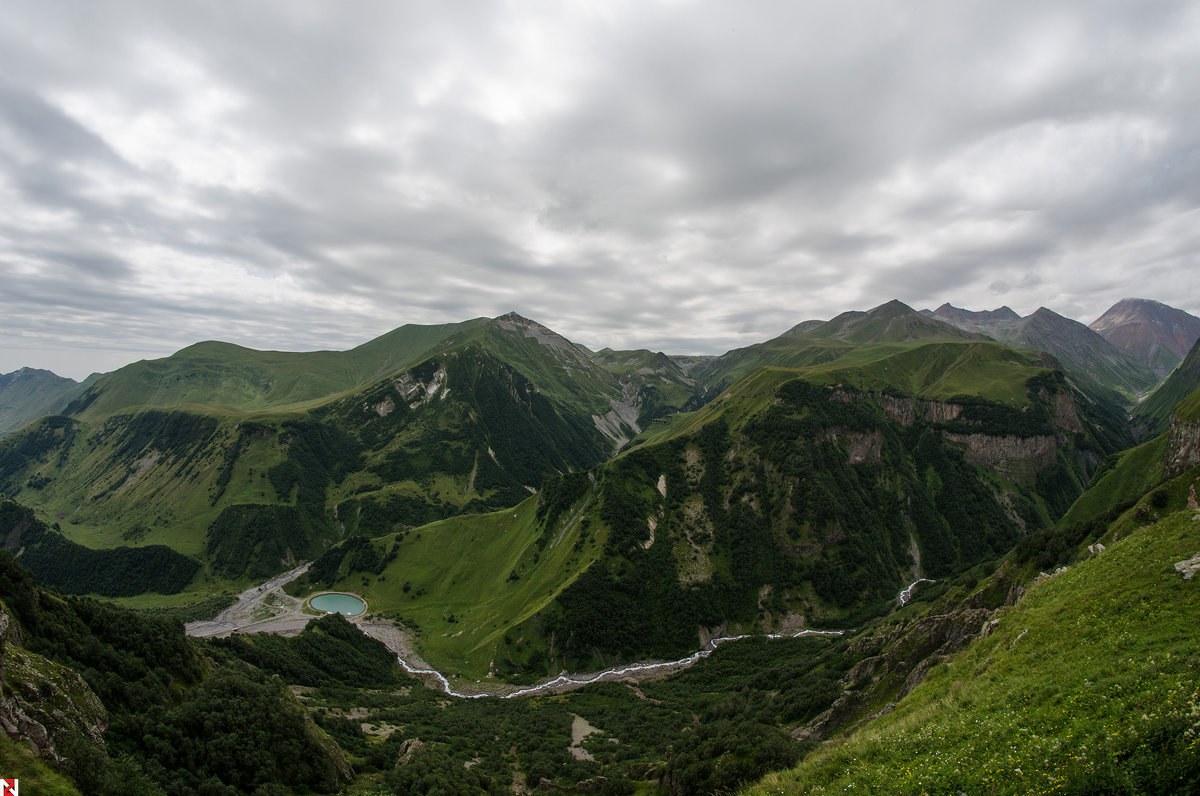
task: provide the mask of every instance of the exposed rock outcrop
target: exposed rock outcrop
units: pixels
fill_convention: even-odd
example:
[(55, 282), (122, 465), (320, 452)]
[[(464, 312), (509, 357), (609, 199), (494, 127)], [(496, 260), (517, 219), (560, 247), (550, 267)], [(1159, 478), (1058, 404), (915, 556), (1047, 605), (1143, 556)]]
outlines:
[(1200, 463), (1200, 424), (1173, 414), (1168, 429), (1164, 466), (1169, 475), (1176, 475), (1187, 469)]
[(881, 458), (883, 439), (883, 432), (877, 429), (869, 432), (852, 431), (841, 427), (826, 429), (825, 437), (839, 444), (847, 451), (849, 464), (870, 463), (878, 463)]
[[(872, 693), (883, 680), (900, 684), (899, 700), (918, 685), (933, 667), (942, 662), (952, 653), (965, 647), (980, 635), (995, 612), (986, 608), (961, 607), (949, 613), (923, 617), (908, 623), (893, 625), (878, 632), (865, 634), (851, 643), (850, 654), (865, 655), (839, 682), (846, 690), (828, 710), (792, 733), (799, 740), (818, 740), (849, 723), (866, 719), (860, 708), (870, 701)], [(894, 701), (884, 711), (894, 708)]]
[(37, 755), (61, 763), (66, 742), (71, 738), (80, 739), (103, 750), (103, 733), (108, 725), (108, 715), (101, 701), (78, 673), (20, 647), (21, 632), (15, 618), (0, 604), (0, 727), (10, 737), (26, 745)]
[(1178, 562), (1174, 564), (1174, 569), (1181, 575), (1184, 580), (1191, 580), (1200, 569), (1200, 553), (1198, 553), (1190, 559)]
[(864, 693), (857, 691), (846, 691), (837, 699), (829, 709), (816, 717), (803, 727), (793, 731), (793, 737), (799, 740), (819, 740), (846, 723), (850, 718), (854, 717), (867, 698)]
[(964, 408), (958, 404), (916, 399), (910, 397), (881, 394), (863, 394), (841, 389), (834, 389), (830, 395), (830, 399), (850, 403), (868, 397), (876, 402), (892, 421), (906, 427), (911, 426), (919, 419), (938, 424), (948, 423), (958, 419)]
[[(989, 468), (1010, 479), (1025, 483), (1033, 482), (1039, 473), (1056, 464), (1058, 450), (1066, 445), (1064, 437), (1048, 434), (1023, 437), (1012, 435), (999, 436), (990, 434), (954, 432), (942, 429), (942, 434), (948, 439), (966, 446), (966, 461)], [(960, 404), (884, 394), (860, 393), (840, 387), (830, 390), (830, 400), (848, 403), (868, 399), (877, 404), (892, 421), (907, 428), (920, 421), (939, 426), (955, 423), (960, 426), (966, 422), (962, 417), (964, 407)], [(851, 463), (879, 461), (882, 439), (877, 432), (853, 432), (839, 427), (826, 431), (828, 437), (840, 443), (846, 449)], [(1083, 430), (1073, 398), (1067, 392), (1051, 396), (1043, 391), (1042, 399), (1053, 402), (1056, 425), (1066, 431), (1079, 432)]]
[[(394, 387), (409, 404), (410, 409), (414, 409), (437, 398), (445, 398), (450, 390), (446, 384), (448, 376), (444, 363), (437, 368), (429, 383), (422, 383), (416, 379), (412, 373), (408, 371), (398, 374), (393, 380)], [(394, 408), (394, 403), (390, 408), (385, 405), (391, 401), (387, 401), (371, 409), (382, 417), (390, 413)]]
[(1058, 437), (1047, 435), (1027, 437), (968, 434), (945, 432), (946, 438), (966, 447), (965, 457), (968, 462), (989, 468), (1015, 481), (1029, 483), (1035, 480), (1038, 473), (1054, 465), (1059, 447)]

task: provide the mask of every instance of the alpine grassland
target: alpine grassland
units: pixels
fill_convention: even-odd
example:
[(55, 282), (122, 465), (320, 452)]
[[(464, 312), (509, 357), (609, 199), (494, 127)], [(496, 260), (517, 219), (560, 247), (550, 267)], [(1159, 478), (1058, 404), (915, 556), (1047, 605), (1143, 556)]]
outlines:
[(1172, 565), (1200, 553), (1200, 523), (1194, 510), (1184, 508), (1124, 536), (1101, 553), (1078, 562), (1065, 571), (1033, 582), (1017, 605), (1002, 609), (992, 632), (930, 670), (929, 677), (890, 712), (819, 748), (792, 771), (771, 775), (748, 793), (841, 793), (847, 790), (904, 794), (941, 793), (1193, 793), (1200, 784), (1200, 657), (1195, 641), (1195, 622), (1200, 613), (1200, 580), (1184, 580)]
[[(512, 675), (531, 667), (537, 677), (546, 673), (548, 645), (530, 621), (600, 555), (604, 539), (571, 513), (549, 521), (538, 512), (538, 498), (530, 498), (513, 508), (485, 514), (456, 517), (371, 540), (358, 538), (373, 549), (368, 553), (344, 554), (352, 539), (317, 561), (302, 585), (355, 591), (367, 600), (371, 612), (397, 619), (418, 633), (420, 655), (449, 676), (477, 679), (497, 672)], [(576, 509), (588, 501), (585, 494)], [(327, 571), (329, 560), (338, 561)]]

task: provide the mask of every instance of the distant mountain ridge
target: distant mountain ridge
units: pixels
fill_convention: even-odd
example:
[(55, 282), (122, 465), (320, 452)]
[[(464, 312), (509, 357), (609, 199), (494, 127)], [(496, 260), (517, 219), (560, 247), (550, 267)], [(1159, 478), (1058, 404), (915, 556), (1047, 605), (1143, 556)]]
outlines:
[(1044, 307), (1023, 318), (1007, 307), (987, 312), (973, 312), (944, 304), (936, 310), (922, 310), (924, 316), (941, 320), (966, 330), (985, 334), (1012, 347), (1042, 350), (1059, 360), (1067, 374), (1083, 381), (1099, 394), (1112, 394), (1124, 403), (1132, 403), (1156, 384), (1160, 378), (1148, 367), (1082, 323), (1065, 317)]
[(1200, 319), (1186, 312), (1153, 300), (1137, 298), (1124, 298), (1088, 325), (1111, 343), (1147, 366), (1160, 378), (1167, 375), (1181, 360), (1200, 338)]
[(943, 319), (965, 329), (972, 328), (978, 331), (1004, 323), (1015, 323), (1021, 320), (1021, 316), (1007, 306), (1003, 306), (994, 310), (982, 311), (972, 311), (955, 307), (947, 302), (933, 311), (923, 310), (922, 314)]
[(83, 382), (59, 376), (48, 370), (25, 367), (9, 373), (0, 375), (0, 436), (7, 434), (42, 416), (59, 413), (64, 410), (66, 405), (98, 378), (99, 374), (94, 374)]
[[(1102, 378), (1079, 365), (1069, 335), (1112, 349), (1097, 333), (1045, 309), (1013, 323), (1011, 310), (974, 314), (974, 322), (1010, 325), (1025, 333), (1020, 350), (892, 300), (872, 309), (799, 324), (779, 337), (716, 357), (672, 357), (662, 352), (591, 350), (518, 313), (433, 326), (406, 325), (347, 351), (286, 352), (254, 350), (226, 343), (201, 342), (159, 360), (137, 362), (94, 380), (58, 415), (38, 422), (0, 442), (0, 491), (59, 521), (69, 540), (97, 548), (162, 544), (202, 560), (220, 577), (258, 577), (352, 534), (379, 535), (459, 515), (513, 506), (558, 475), (591, 470), (624, 449), (694, 432), (707, 416), (702, 410), (739, 381), (744, 392), (730, 423), (759, 412), (778, 379), (796, 377), (835, 390), (965, 406), (962, 400), (994, 403), (1001, 430), (1015, 436), (1025, 421), (1010, 412), (1048, 399), (1031, 385), (1063, 367), (1069, 379), (1054, 388), (1059, 400), (1076, 405), (1072, 434), (1091, 428), (1061, 494), (1068, 494), (1108, 452), (1122, 447), (1126, 413), (1096, 385)], [(980, 457), (1009, 456), (998, 448)]]

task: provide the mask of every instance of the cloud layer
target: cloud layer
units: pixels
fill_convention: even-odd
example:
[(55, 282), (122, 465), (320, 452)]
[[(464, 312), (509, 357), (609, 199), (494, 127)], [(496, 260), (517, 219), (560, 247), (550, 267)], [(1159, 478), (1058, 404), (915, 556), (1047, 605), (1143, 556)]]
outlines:
[(291, 350), (350, 347), (403, 323), (438, 323), (517, 310), (584, 344), (710, 354), (765, 339), (803, 320), (900, 299), (918, 308), (950, 301), (976, 310), (1008, 304), (1024, 315), (1043, 305), (1088, 323), (1121, 297), (1144, 295), (1200, 315), (1200, 7), (1188, 2), (1105, 3), (969, 2), (711, 2), (264, 3), (17, 3), (0, 29), (1, 373), (28, 363), (78, 377), (209, 339)]

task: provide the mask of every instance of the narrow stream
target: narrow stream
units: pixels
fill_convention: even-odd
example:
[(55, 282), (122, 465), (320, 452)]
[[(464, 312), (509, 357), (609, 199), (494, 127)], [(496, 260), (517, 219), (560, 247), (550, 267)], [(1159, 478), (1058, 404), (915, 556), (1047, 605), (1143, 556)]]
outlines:
[(899, 602), (901, 606), (906, 605), (909, 600), (911, 600), (912, 594), (916, 587), (921, 583), (932, 583), (936, 581), (926, 578), (920, 578), (911, 583), (900, 592), (898, 596)]
[[(497, 698), (508, 699), (526, 696), (563, 687), (577, 687), (601, 681), (607, 678), (617, 678), (636, 673), (648, 673), (658, 670), (680, 669), (688, 667), (711, 654), (719, 644), (751, 638), (750, 634), (728, 637), (721, 637), (710, 640), (709, 645), (685, 658), (667, 662), (623, 665), (604, 670), (594, 674), (575, 677), (560, 675), (543, 683), (508, 693), (493, 693), (485, 692), (465, 693), (455, 690), (443, 674), (433, 669), (419, 669), (410, 665), (403, 657), (398, 656), (399, 663), (409, 674), (432, 676), (440, 683), (443, 691), (450, 696), (467, 699), (486, 698)], [(791, 634), (767, 634), (763, 637), (769, 639), (796, 638), (812, 635), (843, 635), (844, 630), (802, 630)]]

